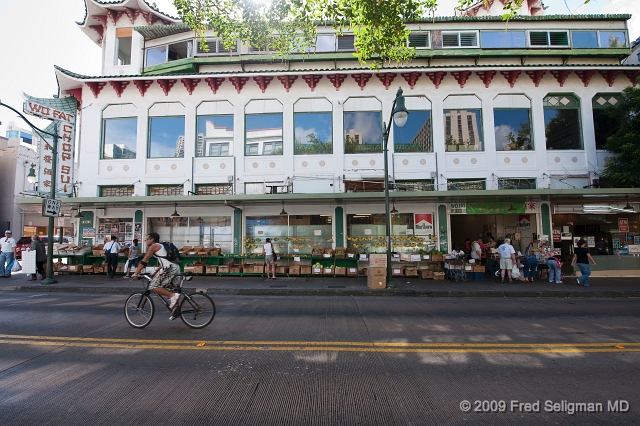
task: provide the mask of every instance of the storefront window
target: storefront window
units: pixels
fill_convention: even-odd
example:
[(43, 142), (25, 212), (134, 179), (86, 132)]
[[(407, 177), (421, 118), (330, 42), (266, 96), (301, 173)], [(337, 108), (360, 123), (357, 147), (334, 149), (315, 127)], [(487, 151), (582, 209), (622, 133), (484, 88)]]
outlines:
[(546, 144), (547, 150), (571, 150), (582, 149), (579, 103), (577, 99), (572, 95), (551, 95), (544, 98), (544, 111)]
[(412, 110), (408, 117), (406, 124), (402, 127), (398, 127), (394, 122), (394, 151), (398, 153), (405, 152), (433, 152), (433, 143), (431, 125), (431, 111), (414, 111)]
[(220, 248), (223, 253), (232, 253), (232, 237), (231, 216), (203, 216), (201, 217), (180, 217), (176, 218), (164, 217), (152, 217), (148, 219), (148, 232), (157, 232), (160, 236), (160, 241), (171, 241), (179, 248), (186, 246), (200, 246), (206, 248)]
[(148, 158), (166, 158), (171, 157), (184, 158), (184, 147), (185, 119), (183, 115), (178, 117), (153, 117), (149, 119), (150, 125), (149, 137)]
[(531, 138), (530, 109), (494, 109), (494, 126), (496, 145), (496, 151), (521, 150), (532, 150), (533, 146)]
[(103, 144), (102, 159), (131, 159), (136, 158), (137, 130), (137, 118), (133, 117), (129, 118), (125, 118), (103, 119)]
[(118, 240), (121, 244), (130, 244), (134, 238), (141, 240), (141, 223), (135, 223), (133, 218), (99, 218), (96, 236), (97, 244), (103, 243), (109, 237), (113, 235), (117, 236)]
[(481, 119), (481, 109), (449, 110), (444, 111), (445, 143), (446, 151), (483, 151), (483, 145)]
[(262, 248), (267, 238), (271, 238), (277, 253), (311, 254), (313, 247), (331, 248), (333, 243), (332, 226), (332, 215), (283, 215), (281, 216), (249, 216), (246, 220), (246, 237), (244, 241), (245, 252), (252, 253), (262, 253)]
[[(424, 252), (435, 248), (436, 237), (434, 236), (433, 215), (429, 214), (400, 213), (391, 215), (391, 229), (392, 251), (397, 252)], [(386, 253), (387, 249), (385, 214), (363, 214), (347, 214), (347, 247), (356, 249), (358, 253)]]
[(347, 154), (362, 153), (378, 153), (382, 152), (381, 112), (344, 112), (344, 133), (345, 137), (344, 144), (344, 152)]
[(448, 190), (486, 190), (486, 180), (482, 179), (447, 179), (447, 186)]
[(606, 107), (615, 105), (620, 102), (620, 94), (597, 94), (592, 100), (596, 149), (604, 150), (608, 137), (616, 133), (619, 127), (619, 123), (608, 115)]
[(196, 157), (221, 156), (233, 156), (233, 144), (234, 130), (233, 115), (208, 115), (197, 117)]
[(245, 152), (245, 156), (282, 155), (283, 153), (282, 113), (276, 113), (272, 114), (252, 114), (246, 115)]
[(332, 114), (327, 112), (321, 113), (294, 113), (294, 120), (295, 132), (294, 155), (325, 154), (329, 154), (333, 153), (332, 135)]

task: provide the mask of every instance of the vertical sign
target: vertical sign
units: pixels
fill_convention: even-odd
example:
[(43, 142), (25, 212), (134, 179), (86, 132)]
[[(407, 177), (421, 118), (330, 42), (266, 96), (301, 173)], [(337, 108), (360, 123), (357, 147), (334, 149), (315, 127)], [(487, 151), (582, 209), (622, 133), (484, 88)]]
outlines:
[[(56, 185), (56, 195), (60, 194), (69, 196), (73, 195), (73, 172), (74, 144), (75, 138), (74, 125), (64, 122), (57, 122), (58, 146), (57, 164), (58, 170)], [(51, 180), (54, 173), (52, 169), (53, 152), (52, 148), (53, 144), (53, 137), (47, 137), (41, 143), (39, 165), (39, 192), (49, 194), (52, 183)]]
[(618, 224), (619, 232), (624, 233), (628, 233), (629, 231), (629, 225), (628, 218), (618, 218)]
[(561, 227), (553, 227), (552, 230), (553, 239), (552, 240), (553, 243), (560, 242), (561, 242), (561, 239), (562, 231)]

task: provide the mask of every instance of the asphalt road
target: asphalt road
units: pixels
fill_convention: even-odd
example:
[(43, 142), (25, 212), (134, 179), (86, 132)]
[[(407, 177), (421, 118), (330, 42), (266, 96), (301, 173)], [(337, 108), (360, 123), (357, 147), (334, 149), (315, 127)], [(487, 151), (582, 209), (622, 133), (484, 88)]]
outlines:
[(152, 323), (143, 330), (133, 329), (123, 318), (124, 295), (48, 294), (0, 292), (0, 423), (4, 425), (161, 425), (319, 425), (580, 424), (640, 424), (640, 395), (637, 378), (640, 372), (640, 316), (637, 299), (464, 299), (349, 297), (216, 297), (217, 316), (207, 329), (192, 330), (159, 309)]

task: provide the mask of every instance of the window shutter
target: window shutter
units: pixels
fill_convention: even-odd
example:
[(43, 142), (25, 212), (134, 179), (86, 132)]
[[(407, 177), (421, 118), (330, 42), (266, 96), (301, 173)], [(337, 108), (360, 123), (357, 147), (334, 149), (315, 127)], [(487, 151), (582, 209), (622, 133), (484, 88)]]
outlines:
[(429, 34), (427, 33), (419, 33), (415, 34), (410, 34), (408, 39), (409, 45), (409, 47), (414, 47), (419, 49), (422, 48), (428, 48), (429, 46)]
[(530, 32), (530, 44), (533, 46), (548, 46), (549, 44), (548, 37), (548, 33), (546, 32)]
[(443, 33), (442, 36), (442, 43), (443, 47), (458, 47), (459, 45), (458, 37), (459, 33)]
[(559, 32), (549, 32), (549, 38), (551, 47), (552, 46), (567, 46), (569, 45), (568, 40), (568, 33), (563, 31)]
[(337, 42), (338, 50), (355, 50), (354, 43), (355, 39), (355, 35), (347, 35), (345, 36), (338, 36), (337, 38)]
[(477, 36), (475, 32), (461, 32), (460, 35), (460, 46), (463, 47), (476, 47), (477, 45)]

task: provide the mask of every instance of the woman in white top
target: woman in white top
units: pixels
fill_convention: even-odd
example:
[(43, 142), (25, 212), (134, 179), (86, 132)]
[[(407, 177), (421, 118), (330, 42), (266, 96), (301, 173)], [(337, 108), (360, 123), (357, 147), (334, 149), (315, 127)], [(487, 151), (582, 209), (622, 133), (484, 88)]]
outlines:
[(265, 243), (263, 247), (263, 253), (265, 256), (265, 260), (267, 277), (269, 280), (269, 271), (271, 270), (271, 279), (277, 279), (275, 273), (275, 250), (272, 243), (270, 238), (267, 238)]

